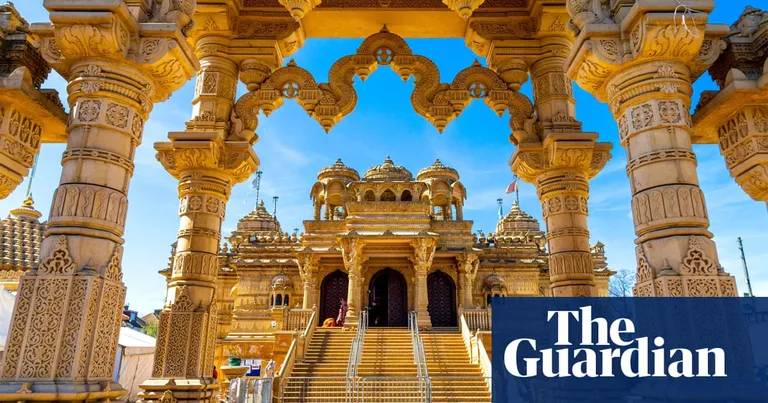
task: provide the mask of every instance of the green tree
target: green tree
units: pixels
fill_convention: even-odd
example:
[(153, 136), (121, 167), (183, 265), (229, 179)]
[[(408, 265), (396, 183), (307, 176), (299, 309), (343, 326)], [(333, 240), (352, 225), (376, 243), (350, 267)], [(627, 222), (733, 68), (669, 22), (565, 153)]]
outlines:
[(154, 323), (147, 323), (142, 329), (143, 333), (153, 337), (157, 337), (158, 327), (158, 323), (156, 322), (152, 322)]

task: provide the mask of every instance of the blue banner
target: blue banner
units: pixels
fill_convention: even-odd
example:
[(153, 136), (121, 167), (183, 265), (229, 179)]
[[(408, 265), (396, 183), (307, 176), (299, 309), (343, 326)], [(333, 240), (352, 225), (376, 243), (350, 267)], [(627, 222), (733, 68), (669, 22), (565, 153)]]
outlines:
[(506, 297), (492, 299), (492, 325), (493, 403), (609, 403), (716, 402), (721, 403), (768, 402), (768, 298), (518, 298)]

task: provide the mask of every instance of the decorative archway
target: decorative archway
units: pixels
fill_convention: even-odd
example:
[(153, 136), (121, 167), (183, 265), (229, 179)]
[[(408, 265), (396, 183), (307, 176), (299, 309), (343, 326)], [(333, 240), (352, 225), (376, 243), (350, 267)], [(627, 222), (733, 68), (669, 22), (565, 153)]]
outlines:
[(428, 305), (428, 310), (433, 327), (453, 327), (457, 326), (456, 298), (456, 286), (452, 278), (447, 274), (439, 270), (429, 274), (427, 281)]
[(337, 319), (340, 303), (340, 298), (348, 299), (348, 287), (349, 281), (347, 273), (337, 270), (325, 276), (321, 284), (321, 291), (319, 313), (319, 323), (322, 324), (326, 319), (330, 318)]
[(355, 74), (363, 81), (378, 67), (388, 65), (406, 82), (411, 76), (415, 77), (415, 87), (410, 99), (415, 111), (426, 118), (441, 132), (451, 120), (457, 117), (472, 100), (481, 99), (501, 117), (508, 109), (511, 115), (510, 124), (517, 138), (524, 138), (533, 134), (533, 105), (528, 98), (514, 89), (515, 83), (507, 85), (496, 72), (481, 65), (477, 62), (457, 74), (452, 83), (441, 83), (439, 69), (428, 57), (414, 54), (403, 38), (390, 32), (384, 27), (381, 31), (366, 38), (354, 55), (344, 56), (334, 63), (329, 70), (329, 83), (317, 83), (310, 72), (298, 66), (293, 60), (285, 67), (276, 70), (267, 76), (260, 71), (244, 69), (240, 76), (250, 90), (237, 101), (234, 110), (233, 136), (237, 138), (251, 138), (258, 123), (257, 115), (260, 110), (267, 116), (282, 105), (285, 98), (295, 98), (308, 114), (319, 122), (327, 132), (345, 116), (355, 110), (357, 95), (353, 87)]
[(407, 285), (405, 277), (399, 272), (388, 267), (377, 272), (371, 279), (368, 290), (369, 296), (369, 320), (371, 326), (385, 326), (394, 327), (407, 326), (407, 312), (408, 308), (407, 297)]

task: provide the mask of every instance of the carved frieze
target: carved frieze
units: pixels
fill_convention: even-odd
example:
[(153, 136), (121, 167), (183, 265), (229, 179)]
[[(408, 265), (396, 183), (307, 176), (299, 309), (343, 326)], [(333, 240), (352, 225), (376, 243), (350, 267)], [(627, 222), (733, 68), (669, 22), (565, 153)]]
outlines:
[(708, 226), (708, 219), (703, 194), (699, 187), (694, 185), (666, 185), (666, 186), (642, 191), (634, 195), (632, 202), (632, 209), (636, 232), (640, 235), (653, 230), (673, 225), (679, 220), (668, 220), (673, 218), (683, 219), (687, 222), (695, 222), (703, 226)]

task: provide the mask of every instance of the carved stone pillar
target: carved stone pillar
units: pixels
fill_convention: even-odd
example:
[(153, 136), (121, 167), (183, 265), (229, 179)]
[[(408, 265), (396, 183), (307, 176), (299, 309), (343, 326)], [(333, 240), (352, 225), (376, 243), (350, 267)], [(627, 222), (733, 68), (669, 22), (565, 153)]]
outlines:
[(411, 259), (414, 267), (415, 278), (416, 282), (415, 286), (415, 308), (417, 315), (417, 321), (420, 329), (432, 329), (432, 324), (428, 309), (428, 289), (427, 278), (434, 256), (436, 248), (436, 239), (432, 238), (419, 238), (413, 242), (414, 255)]
[(550, 133), (542, 143), (529, 143), (519, 144), (510, 162), (512, 169), (522, 180), (535, 184), (546, 224), (550, 255), (549, 268), (551, 287), (554, 296), (597, 296), (593, 266), (591, 258), (587, 220), (588, 212), (589, 180), (596, 175), (610, 158), (611, 143), (596, 143), (597, 133)]
[(459, 258), (460, 272), (463, 278), (463, 305), (465, 309), (470, 309), (474, 307), (473, 300), (474, 281), (479, 267), (479, 259), (477, 255), (473, 254), (464, 254)]
[[(127, 195), (136, 147), (140, 144), (144, 125), (153, 104), (165, 99), (192, 75), (198, 65), (180, 29), (189, 21), (188, 15), (167, 3), (154, 17), (165, 19), (159, 23), (130, 13), (123, 3), (93, 11), (92, 5), (60, 0), (47, 0), (45, 4), (53, 24), (37, 24), (31, 28), (40, 37), (40, 48), (45, 58), (68, 82), (70, 112), (66, 150), (63, 155), (60, 185), (55, 191), (47, 228), (40, 250), (40, 266), (22, 278), (6, 347), (0, 392), (0, 400), (99, 401), (115, 399), (126, 392), (112, 379), (125, 292), (121, 279), (122, 238), (128, 206)], [(184, 10), (193, 13), (194, 6)], [(138, 24), (137, 17), (147, 23)]]
[(32, 37), (28, 36), (29, 25), (22, 18), (10, 2), (0, 6), (0, 17), (4, 22), (0, 27), (0, 94), (0, 199), (7, 197), (22, 181), (28, 174), (43, 142), (66, 142), (66, 126), (67, 116), (63, 109), (58, 93), (54, 90), (40, 89), (42, 83), (48, 75), (51, 69), (38, 50), (34, 48)]
[(179, 182), (180, 215), (181, 222), (165, 306), (160, 314), (154, 364), (152, 378), (141, 385), (143, 400), (160, 400), (168, 390), (177, 401), (209, 401), (218, 385), (212, 375), (217, 322), (216, 279), (221, 226), (232, 186), (246, 180), (258, 167), (258, 159), (247, 141), (224, 141), (217, 131), (195, 132), (169, 133), (171, 142), (155, 144), (158, 160)]
[(574, 48), (567, 60), (569, 76), (602, 101), (607, 101), (618, 124), (620, 140), (627, 153), (627, 170), (632, 190), (632, 208), (637, 238), (638, 279), (635, 291), (636, 296), (737, 296), (734, 279), (725, 273), (719, 263), (709, 224), (704, 197), (698, 183), (695, 157), (691, 148), (691, 121), (689, 111), (692, 91), (691, 82), (711, 64), (721, 51), (722, 43), (718, 38), (727, 33), (727, 27), (707, 24), (708, 14), (715, 5), (711, 0), (697, 3), (694, 28), (690, 28), (694, 21), (689, 18), (686, 27), (678, 20), (673, 20), (678, 3), (673, 0), (660, 0), (651, 6), (644, 3), (635, 3), (630, 14), (617, 3), (617, 9), (605, 15), (599, 10), (583, 9), (581, 3), (570, 0), (569, 7), (576, 29), (580, 31)]
[(721, 89), (718, 91), (706, 91), (702, 94), (693, 117), (693, 143), (718, 145), (731, 175), (747, 194), (755, 200), (768, 203), (768, 106), (768, 55), (759, 50), (768, 39), (768, 25), (764, 22), (768, 16), (767, 12), (748, 6), (732, 26), (730, 34), (723, 39), (728, 45), (708, 71)]
[(302, 305), (303, 309), (310, 309), (314, 304), (314, 288), (315, 278), (319, 261), (319, 257), (316, 255), (311, 253), (300, 253), (298, 257), (298, 264), (301, 278), (303, 282), (304, 289), (303, 298), (303, 303)]
[(540, 51), (543, 55), (531, 61), (530, 66), (531, 77), (534, 91), (535, 108), (537, 115), (537, 130), (542, 138), (546, 137), (551, 131), (564, 132), (581, 132), (581, 123), (576, 120), (575, 103), (571, 81), (564, 69), (565, 56), (571, 48), (571, 44), (564, 38), (559, 36), (542, 38), (540, 42)]
[(456, 220), (461, 221), (464, 219), (463, 216), (463, 202), (459, 201), (455, 204), (456, 210)]
[(344, 262), (348, 275), (348, 292), (347, 299), (348, 309), (345, 320), (344, 327), (354, 328), (358, 326), (359, 322), (360, 302), (361, 295), (360, 291), (362, 279), (362, 266), (366, 259), (363, 255), (362, 251), (363, 247), (363, 242), (360, 238), (355, 238), (353, 233), (339, 240), (341, 245)]

